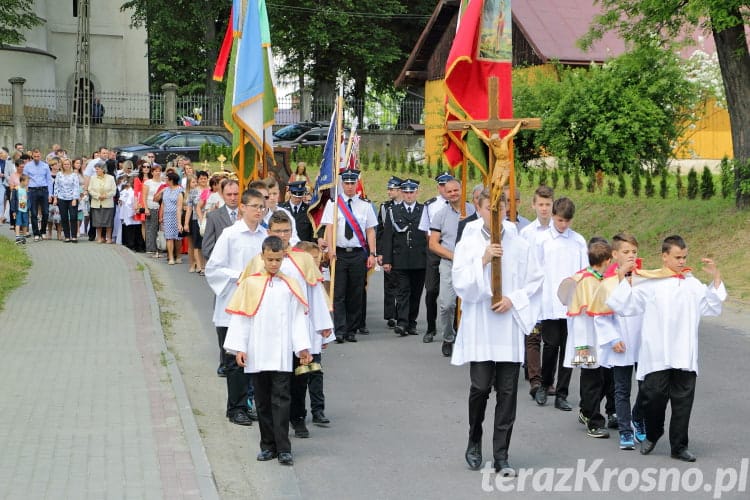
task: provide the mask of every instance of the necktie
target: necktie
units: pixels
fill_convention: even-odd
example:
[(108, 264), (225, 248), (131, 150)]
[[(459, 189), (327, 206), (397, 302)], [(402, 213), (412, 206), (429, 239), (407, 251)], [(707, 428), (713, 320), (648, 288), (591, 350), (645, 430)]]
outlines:
[(298, 208), (297, 206), (293, 206), (293, 214), (296, 216), (298, 213)]
[(408, 206), (407, 209), (408, 214), (411, 214), (412, 212), (412, 207), (410, 206)]
[[(353, 238), (354, 234), (351, 226), (350, 226), (347, 221), (345, 228), (345, 237), (347, 240), (351, 240)], [(353, 215), (351, 200), (352, 202), (351, 198), (347, 200), (347, 203), (350, 213), (351, 211)]]
[(233, 209), (230, 213), (230, 219), (233, 224), (236, 220), (236, 211), (234, 210)]

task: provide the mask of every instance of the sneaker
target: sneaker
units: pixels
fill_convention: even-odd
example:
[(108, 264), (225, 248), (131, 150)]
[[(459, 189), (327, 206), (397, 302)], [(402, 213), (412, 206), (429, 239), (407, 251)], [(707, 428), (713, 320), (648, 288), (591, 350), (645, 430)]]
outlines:
[(612, 429), (616, 429), (619, 427), (616, 413), (612, 413), (607, 415), (607, 428)]
[(21, 245), (25, 243), (24, 239), (20, 238), (16, 238), (15, 241), (15, 242), (17, 245)]
[(646, 440), (646, 433), (645, 422), (641, 421), (635, 421), (635, 419), (632, 423), (634, 431), (634, 437), (637, 442), (641, 443)]
[(610, 432), (605, 429), (597, 428), (589, 428), (587, 431), (587, 436), (594, 438), (609, 438), (610, 434), (608, 433)]
[(583, 425), (588, 426), (589, 419), (583, 415), (582, 410), (579, 410), (578, 417), (578, 422), (582, 424)]
[(621, 450), (635, 450), (635, 443), (633, 433), (628, 431), (624, 431), (619, 433), (619, 446)]
[(247, 400), (247, 408), (246, 412), (248, 416), (251, 420), (256, 421), (258, 420), (257, 410), (254, 406), (253, 402), (249, 397)]

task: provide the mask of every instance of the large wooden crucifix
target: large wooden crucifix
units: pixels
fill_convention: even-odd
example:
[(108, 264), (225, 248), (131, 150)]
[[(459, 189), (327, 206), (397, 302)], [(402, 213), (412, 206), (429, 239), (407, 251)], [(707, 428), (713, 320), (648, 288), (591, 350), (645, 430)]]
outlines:
[[(490, 207), (491, 213), (491, 243), (499, 244), (501, 240), (503, 215), (500, 210), (500, 200), (505, 184), (509, 182), (510, 190), (510, 212), (514, 223), (517, 212), (515, 204), (515, 177), (512, 144), (512, 139), (520, 129), (541, 129), (541, 118), (522, 118), (500, 119), (498, 109), (498, 78), (493, 76), (489, 78), (488, 89), (489, 112), (487, 120), (460, 120), (447, 122), (447, 131), (458, 131), (473, 130), (488, 147), (489, 153), (489, 166), (485, 184), (491, 191)], [(492, 258), (491, 265), (493, 304), (502, 300), (502, 279), (501, 258)], [(462, 169), (462, 187), (464, 207), (466, 178), (466, 157), (464, 144), (464, 161)], [(509, 130), (505, 137), (500, 137), (501, 130)], [(490, 135), (485, 134), (482, 130), (487, 130)]]

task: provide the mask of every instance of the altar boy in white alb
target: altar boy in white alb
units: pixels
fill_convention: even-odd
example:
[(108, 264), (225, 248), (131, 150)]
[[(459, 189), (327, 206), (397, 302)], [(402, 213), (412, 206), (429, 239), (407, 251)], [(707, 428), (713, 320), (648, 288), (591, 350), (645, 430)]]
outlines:
[(244, 367), (245, 372), (252, 374), (261, 438), (257, 460), (266, 461), (277, 457), (282, 465), (292, 465), (291, 444), (289, 440), (290, 388), (293, 355), (297, 354), (301, 364), (308, 364), (311, 357), (309, 353), (310, 345), (309, 329), (306, 317), (307, 303), (297, 281), (279, 272), (285, 255), (282, 240), (276, 236), (269, 236), (262, 244), (262, 256), (265, 266), (264, 271), (241, 277), (236, 291), (227, 307), (227, 311), (231, 316), (224, 347), (227, 352), (236, 354), (237, 365)]
[[(625, 263), (618, 268), (619, 284), (606, 302), (609, 307), (621, 316), (644, 315), (636, 378), (643, 381), (640, 387), (647, 439), (641, 443), (641, 454), (648, 454), (653, 450), (658, 439), (663, 435), (666, 405), (670, 401), (672, 413), (669, 434), (672, 458), (692, 462), (697, 459), (688, 449), (688, 426), (693, 403), (698, 366), (698, 330), (701, 316), (719, 316), (727, 294), (719, 271), (713, 259), (702, 258), (703, 270), (713, 278), (712, 283), (704, 285), (686, 268), (687, 246), (682, 237), (674, 235), (666, 238), (662, 245), (663, 268), (655, 271), (634, 270), (634, 262)], [(636, 275), (630, 283), (625, 276), (632, 271)]]
[[(490, 243), (490, 193), (485, 189), (478, 198), (478, 212), (481, 218), (466, 225), (462, 238), (455, 250), (452, 272), (453, 287), (461, 301), (461, 319), (452, 355), (452, 365), (470, 363), (469, 424), (469, 440), (465, 458), (471, 469), (476, 470), (482, 466), (481, 440), (483, 432), (482, 425), (488, 398), (494, 385), (497, 395), (493, 431), (493, 467), (504, 476), (514, 476), (515, 472), (508, 462), (508, 451), (515, 418), (519, 371), (525, 350), (524, 337), (529, 334), (537, 319), (530, 303), (543, 282), (543, 273), (528, 242), (519, 236), (513, 223), (504, 221), (501, 245)], [(491, 273), (491, 259), (498, 256), (502, 256), (502, 300), (492, 304)], [(500, 210), (504, 214), (506, 203), (502, 200)]]

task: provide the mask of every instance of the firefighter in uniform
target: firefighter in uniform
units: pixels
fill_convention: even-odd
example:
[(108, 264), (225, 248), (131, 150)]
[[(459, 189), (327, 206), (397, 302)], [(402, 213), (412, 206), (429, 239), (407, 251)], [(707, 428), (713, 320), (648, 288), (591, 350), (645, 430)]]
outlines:
[[(378, 258), (378, 264), (383, 266), (382, 255), (382, 240), (385, 222), (389, 211), (394, 205), (401, 203), (401, 184), (403, 180), (397, 177), (393, 176), (387, 181), (387, 188), (388, 200), (381, 204), (378, 214), (378, 225), (376, 231), (376, 239)], [(394, 274), (385, 272), (384, 275), (384, 305), (383, 312), (388, 328), (394, 328), (396, 324), (397, 313), (396, 312), (396, 282)]]
[(286, 209), (294, 217), (295, 225), (299, 239), (302, 241), (317, 242), (317, 240), (314, 236), (313, 226), (307, 214), (308, 204), (303, 201), (306, 189), (306, 181), (289, 182), (288, 187), (291, 195), (289, 201), (279, 204), (279, 206)]
[(396, 295), (397, 323), (393, 331), (401, 336), (418, 334), (416, 328), (425, 276), (427, 244), (426, 233), (418, 228), (425, 207), (416, 201), (419, 183), (411, 179), (407, 179), (401, 184), (402, 202), (390, 207), (385, 221), (382, 239), (382, 259), (385, 273), (393, 275), (396, 282)]

